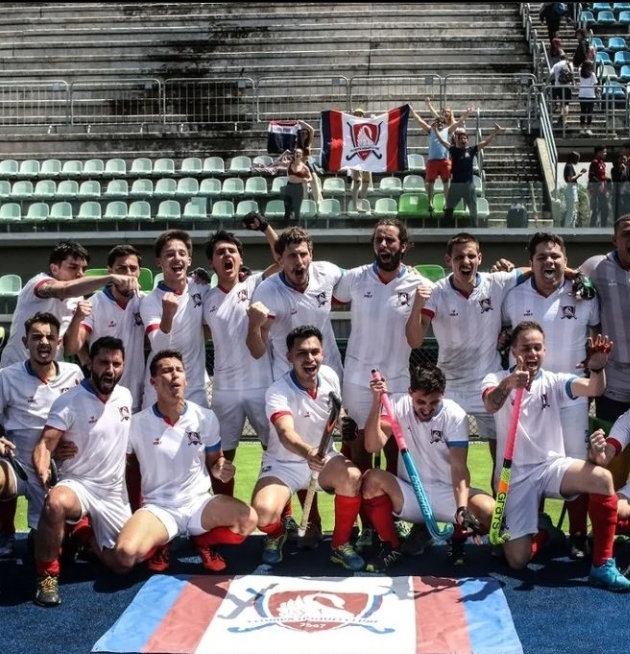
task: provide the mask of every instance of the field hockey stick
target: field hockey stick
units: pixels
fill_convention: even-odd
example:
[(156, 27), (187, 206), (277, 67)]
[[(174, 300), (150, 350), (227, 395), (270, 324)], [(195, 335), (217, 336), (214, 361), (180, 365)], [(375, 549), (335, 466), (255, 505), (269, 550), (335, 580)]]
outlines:
[[(394, 415), (389, 397), (386, 391), (381, 392), (380, 399), (389, 420), (393, 434), (395, 439), (412, 486), (427, 527), (432, 536), (436, 539), (441, 540), (447, 540), (453, 533), (454, 529), (452, 524), (446, 524), (443, 529), (440, 529), (432, 510), (427, 496), (414, 463), (410, 455), (399, 424)], [(382, 380), (380, 373), (376, 370), (372, 370), (372, 379), (377, 380)]]
[[(329, 449), (335, 427), (340, 415), (341, 409), (341, 400), (332, 390), (329, 394), (329, 404), (331, 408), (318, 448), (318, 457), (323, 458)], [(298, 530), (298, 537), (303, 538), (306, 532), (310, 512), (316, 490), (319, 471), (312, 471), (304, 503), (303, 510), (302, 520)]]
[(489, 533), (489, 540), (492, 545), (502, 545), (510, 539), (510, 535), (507, 530), (503, 530), (504, 514), (510, 483), (512, 462), (514, 451), (524, 389), (519, 387), (516, 391), (514, 404), (510, 422), (506, 446), (504, 454), (504, 458), (495, 501), (495, 506), (491, 522)]

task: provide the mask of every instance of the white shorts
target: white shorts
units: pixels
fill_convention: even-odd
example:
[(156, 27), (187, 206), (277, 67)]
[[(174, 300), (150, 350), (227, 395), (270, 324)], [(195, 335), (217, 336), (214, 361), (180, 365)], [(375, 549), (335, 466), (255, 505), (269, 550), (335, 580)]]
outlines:
[[(58, 482), (55, 487), (65, 486), (74, 492), (80, 503), (82, 512), (80, 518), (89, 515), (93, 531), (98, 545), (101, 549), (108, 548), (113, 548), (123, 526), (131, 516), (131, 512), (126, 489), (123, 484), (119, 489), (103, 491), (87, 486), (82, 482), (72, 479), (65, 479)], [(71, 524), (79, 521), (67, 521)]]
[[(263, 453), (261, 468), (258, 479), (263, 479), (268, 477), (272, 477), (276, 478), (289, 488), (291, 495), (300, 490), (305, 490), (308, 488), (312, 472), (305, 460), (303, 461), (292, 462), (280, 461)], [(342, 456), (340, 452), (331, 452), (329, 455), (329, 460), (336, 456)], [(325, 490), (317, 483), (316, 490), (319, 491)]]
[(32, 529), (37, 529), (41, 513), (44, 503), (46, 492), (39, 480), (31, 462), (25, 462), (18, 458), (19, 463), (21, 464), (28, 477), (26, 481), (19, 478), (16, 474), (11, 464), (7, 462), (5, 466), (8, 475), (12, 477), (15, 483), (17, 497), (24, 496), (28, 499), (28, 526)]
[[(457, 508), (453, 489), (452, 485), (445, 484), (431, 487), (424, 487), (432, 511), (436, 520), (451, 523), (455, 520), (455, 513)], [(399, 514), (395, 514), (399, 518), (416, 524), (425, 522), (419, 503), (414, 490), (412, 484), (399, 478), (395, 478), (401, 490), (403, 497), (403, 505)]]
[(485, 439), (496, 440), (496, 426), (494, 417), (486, 412), (481, 393), (477, 391), (471, 392), (449, 391), (447, 386), (445, 397), (454, 401), (466, 411), (468, 415), (474, 417), (477, 424), (477, 433), (480, 438)]
[[(555, 457), (549, 461), (535, 466), (528, 467), (519, 471), (521, 478), (509, 486), (505, 510), (505, 518), (506, 526), (512, 539), (534, 534), (538, 531), (538, 518), (540, 501), (542, 497), (549, 497), (570, 500), (576, 496), (565, 497), (560, 494), (561, 483), (567, 470), (577, 459), (569, 457)], [(497, 471), (496, 486), (501, 471), (500, 466)]]
[(215, 413), (219, 421), (223, 451), (228, 451), (236, 449), (243, 432), (246, 418), (250, 422), (262, 444), (266, 446), (269, 439), (270, 423), (266, 416), (265, 395), (267, 389), (235, 390), (223, 390), (213, 389), (211, 408)]
[(168, 533), (169, 541), (180, 535), (188, 535), (193, 536), (205, 533), (206, 530), (202, 528), (202, 515), (205, 508), (215, 497), (209, 494), (204, 494), (181, 506), (175, 507), (166, 507), (148, 503), (140, 508), (140, 510), (146, 510), (152, 513), (164, 526)]
[(560, 407), (560, 413), (565, 451), (566, 456), (586, 460), (588, 457), (588, 441), (589, 435), (588, 412), (588, 398), (581, 397), (573, 401)]

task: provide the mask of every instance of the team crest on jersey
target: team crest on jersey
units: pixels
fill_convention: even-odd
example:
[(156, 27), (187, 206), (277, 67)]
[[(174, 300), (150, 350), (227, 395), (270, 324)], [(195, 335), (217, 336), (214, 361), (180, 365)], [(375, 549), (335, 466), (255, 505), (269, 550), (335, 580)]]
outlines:
[(381, 130), (382, 124), (356, 122), (352, 123), (347, 122), (347, 126), (349, 130), (352, 144), (350, 151), (345, 157), (346, 161), (350, 161), (358, 156), (364, 162), (372, 153), (378, 160), (382, 159), (383, 155), (380, 151)]
[(548, 408), (551, 406), (548, 400), (548, 398), (547, 393), (543, 393), (540, 395), (541, 405), (541, 410), (545, 410), (543, 409)]
[(239, 302), (246, 302), (248, 299), (248, 293), (247, 289), (242, 289), (238, 291), (237, 297)]
[(202, 305), (202, 301), (201, 294), (199, 293), (192, 293), (191, 297), (194, 307), (199, 307)]
[(324, 292), (320, 292), (316, 297), (317, 302), (318, 304), (318, 308), (320, 308), (326, 305), (327, 303), (326, 293)]
[(143, 323), (140, 312), (138, 311), (133, 313), (133, 320), (135, 325), (140, 327)]
[(483, 298), (479, 300), (480, 309), (482, 314), (495, 309), (492, 306), (491, 298), (487, 297), (489, 298)]
[(186, 436), (188, 440), (188, 445), (199, 445), (201, 444), (201, 440), (199, 432), (193, 431), (187, 431)]
[(408, 306), (409, 304), (409, 295), (407, 292), (401, 291), (397, 293), (398, 297), (398, 302), (400, 306)]
[(431, 430), (430, 443), (431, 444), (442, 442), (444, 442), (443, 433), (441, 430)]
[(566, 305), (561, 307), (561, 312), (562, 314), (561, 319), (577, 319), (577, 316), (575, 314), (577, 308), (573, 305)]
[(119, 409), (121, 420), (121, 422), (130, 420), (130, 411), (129, 407), (125, 406), (120, 406)]

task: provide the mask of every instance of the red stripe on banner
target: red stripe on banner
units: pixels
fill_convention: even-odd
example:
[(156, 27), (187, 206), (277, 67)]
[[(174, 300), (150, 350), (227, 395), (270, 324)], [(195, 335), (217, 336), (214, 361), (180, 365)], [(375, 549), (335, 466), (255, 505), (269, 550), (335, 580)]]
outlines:
[(147, 654), (158, 654), (166, 652), (175, 652), (194, 653), (198, 645), (227, 594), (232, 579), (228, 577), (210, 577), (194, 576), (189, 579), (185, 587), (155, 631), (148, 640), (142, 651)]
[(386, 170), (389, 172), (396, 172), (398, 169), (398, 153), (400, 141), (401, 112), (399, 108), (388, 111), (388, 133), (386, 159)]
[(342, 160), (344, 149), (343, 116), (343, 113), (339, 111), (329, 111), (329, 117), (330, 139), (331, 143), (330, 148), (329, 171), (338, 171), (342, 165)]
[(452, 579), (429, 577), (419, 577), (413, 576), (413, 589), (415, 600), (416, 634), (416, 654), (432, 654), (436, 652), (455, 652), (460, 653), (471, 652), (471, 644), (469, 636), (466, 613), (457, 580)]

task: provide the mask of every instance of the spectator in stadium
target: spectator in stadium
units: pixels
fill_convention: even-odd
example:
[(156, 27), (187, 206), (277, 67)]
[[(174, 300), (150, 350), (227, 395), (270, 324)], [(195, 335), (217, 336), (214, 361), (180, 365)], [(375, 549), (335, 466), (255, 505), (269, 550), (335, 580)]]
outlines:
[(475, 145), (469, 145), (468, 134), (464, 132), (455, 134), (457, 144), (453, 147), (441, 136), (436, 126), (431, 127), (438, 141), (445, 147), (448, 147), (452, 163), (451, 185), (446, 199), (444, 211), (444, 220), (447, 225), (452, 223), (454, 212), (459, 203), (462, 199), (468, 208), (471, 222), (474, 227), (478, 226), (476, 189), (474, 183), (474, 160), (480, 150), (488, 146), (503, 129), (500, 125), (495, 124), (494, 129), (487, 137)]
[(548, 37), (550, 44), (557, 35), (559, 31), (562, 19), (564, 14), (556, 10), (556, 6), (562, 3), (547, 2), (542, 4), (539, 13), (539, 19), (542, 24), (546, 24), (548, 33)]
[[(577, 70), (588, 60), (595, 62), (595, 48), (589, 42), (586, 30), (582, 28), (578, 28), (575, 32), (575, 37), (578, 43), (577, 44), (572, 61), (575, 70)], [(573, 5), (577, 3), (569, 3)]]
[[(483, 381), (483, 398), (488, 412), (496, 415), (499, 453), (503, 459), (516, 390), (523, 389), (522, 404), (518, 423), (517, 444), (511, 466), (510, 488), (505, 509), (505, 524), (509, 526), (510, 539), (502, 546), (508, 563), (514, 569), (524, 568), (548, 538), (548, 531), (538, 528), (538, 506), (542, 497), (560, 497), (566, 499), (582, 493), (588, 494), (593, 536), (593, 549), (589, 583), (616, 592), (630, 592), (630, 583), (617, 568), (613, 556), (613, 547), (616, 525), (617, 502), (611, 473), (604, 466), (606, 453), (589, 448), (588, 460), (575, 459), (565, 455), (559, 408), (564, 397), (597, 397), (605, 390), (605, 369), (611, 344), (607, 337), (602, 335), (590, 340), (587, 361), (583, 364), (592, 372), (589, 379), (577, 377), (570, 373), (552, 373), (543, 368), (546, 351), (543, 329), (537, 322), (527, 321), (517, 324), (512, 335), (512, 351), (517, 363), (515, 369), (489, 374)], [(591, 437), (597, 442), (600, 433), (596, 432)]]
[(614, 156), (612, 166), (610, 172), (612, 192), (612, 205), (613, 219), (615, 220), (621, 216), (627, 214), (630, 209), (630, 171), (628, 168), (628, 162), (627, 157), (622, 150)]
[(600, 90), (597, 77), (594, 71), (594, 62), (587, 60), (581, 66), (579, 72), (579, 85), (578, 94), (580, 105), (580, 133), (589, 136), (593, 136), (591, 129), (595, 102), (599, 94)]
[[(124, 344), (118, 339), (107, 336), (94, 342), (90, 349), (90, 376), (78, 385), (65, 392), (53, 402), (40, 438), (33, 452), (33, 463), (37, 478), (47, 492), (45, 501), (34, 540), (37, 580), (36, 603), (42, 606), (56, 606), (61, 602), (59, 591), (59, 555), (66, 522), (76, 523), (86, 516), (90, 517), (93, 532), (92, 546), (99, 559), (113, 569), (117, 568), (112, 550), (121, 529), (131, 514), (124, 483), (126, 452), (130, 426), (132, 399), (130, 391), (119, 385), (124, 366)], [(59, 480), (54, 487), (49, 488), (51, 456), (62, 438), (76, 445), (76, 455), (63, 461), (59, 467)]]
[(576, 167), (580, 160), (580, 152), (574, 151), (569, 153), (566, 163), (563, 170), (563, 176), (565, 183), (565, 187), (564, 191), (566, 206), (564, 221), (564, 227), (576, 227), (578, 211), (578, 179), (588, 171), (584, 167), (578, 171)]
[(325, 343), (320, 330), (312, 325), (301, 325), (290, 331), (286, 338), (287, 356), (292, 368), (272, 384), (266, 394), (267, 416), (272, 425), (267, 449), (263, 454), (261, 470), (253, 492), (252, 505), (258, 516), (258, 528), (267, 535), (262, 554), (263, 563), (274, 564), (282, 562), (284, 545), (287, 535), (281, 516), (282, 510), (293, 493), (307, 488), (312, 474), (317, 473), (318, 489), (334, 494), (335, 520), (331, 543), (331, 561), (354, 571), (364, 568), (364, 561), (355, 551), (350, 542), (352, 529), (361, 505), (361, 471), (335, 449), (332, 440), (322, 457), (318, 452), (321, 439), (331, 411), (331, 392), (340, 398), (340, 382), (334, 370), (323, 364)]
[[(372, 183), (372, 172), (363, 170), (359, 168), (348, 170), (351, 177), (351, 191), (353, 206), (357, 212), (362, 213), (366, 211), (360, 200), (366, 200)], [(364, 109), (358, 107), (353, 110), (353, 115), (360, 118), (364, 118), (366, 114)]]
[[(37, 479), (32, 461), (32, 452), (40, 436), (53, 401), (63, 393), (83, 381), (83, 374), (76, 364), (54, 360), (61, 341), (59, 334), (60, 325), (57, 317), (49, 313), (36, 313), (26, 321), (24, 339), (29, 355), (27, 360), (9, 366), (0, 370), (0, 392), (1, 422), (7, 435), (6, 446), (9, 450), (4, 459), (0, 458), (0, 507), (19, 496), (26, 496), (28, 503), (27, 519), (29, 528), (34, 532), (37, 528), (44, 501), (45, 491)], [(4, 557), (13, 556), (15, 529), (13, 523), (14, 513), (7, 511), (7, 516), (0, 514), (0, 554)]]
[[(0, 361), (0, 368), (26, 360), (29, 354), (24, 344), (24, 326), (27, 319), (37, 312), (52, 313), (60, 320), (60, 337), (63, 338), (81, 296), (91, 293), (108, 284), (113, 284), (122, 292), (135, 292), (139, 288), (136, 280), (124, 275), (84, 276), (90, 259), (87, 250), (75, 241), (61, 241), (51, 252), (49, 258), (49, 271), (40, 273), (29, 280), (20, 292), (12, 319), (9, 337)], [(57, 349), (57, 359), (63, 358), (63, 346)]]
[(303, 162), (309, 169), (311, 173), (312, 179), (310, 186), (310, 191), (314, 201), (318, 204), (323, 199), (321, 181), (318, 174), (321, 170), (318, 167), (313, 157), (314, 128), (304, 120), (298, 120), (299, 131), (298, 134), (298, 143), (303, 151)]
[(550, 69), (549, 82), (553, 85), (551, 91), (552, 100), (555, 106), (560, 106), (560, 114), (556, 124), (564, 129), (568, 119), (572, 94), (572, 89), (574, 82), (574, 72), (571, 64), (567, 59), (566, 54), (562, 53), (559, 58), (559, 61)]
[(284, 219), (287, 224), (293, 219), (299, 225), (301, 205), (304, 195), (304, 184), (312, 184), (312, 174), (309, 168), (304, 161), (304, 154), (302, 149), (296, 148), (293, 152), (292, 159), (287, 168), (287, 183), (283, 190), (285, 211)]
[(609, 186), (611, 181), (606, 169), (607, 148), (603, 145), (599, 145), (594, 148), (594, 158), (591, 162), (588, 171), (588, 183), (587, 188), (590, 198), (591, 217), (590, 222), (590, 227), (606, 227), (608, 223), (608, 219), (610, 210), (609, 205)]
[(548, 58), (550, 69), (559, 61), (562, 54), (565, 54), (563, 41), (560, 37), (556, 37), (551, 40), (551, 44), (548, 53)]
[[(417, 468), (436, 520), (442, 522), (455, 523), (455, 531), (448, 543), (448, 557), (453, 565), (465, 564), (464, 546), (468, 535), (474, 535), (477, 543), (481, 543), (480, 534), (487, 533), (494, 508), (494, 502), (491, 496), (478, 489), (470, 488), (470, 473), (467, 466), (469, 427), (466, 412), (453, 401), (444, 398), (446, 383), (445, 376), (439, 368), (424, 364), (412, 368), (408, 392), (397, 395), (392, 402), (392, 409), (402, 431), (411, 457)], [(377, 531), (381, 544), (379, 552), (367, 562), (366, 571), (383, 572), (402, 558), (394, 523), (394, 516), (417, 524), (426, 522), (404, 462), (399, 457), (396, 474), (376, 468), (366, 472), (363, 479), (362, 492), (366, 511)], [(393, 434), (388, 416), (381, 416), (381, 393), (389, 392), (387, 382), (382, 379), (369, 381), (372, 399), (365, 427), (365, 443), (368, 451), (378, 451)]]
[[(151, 383), (156, 391), (157, 403), (133, 416), (129, 438), (128, 453), (135, 452), (140, 464), (143, 504), (126, 523), (119, 534), (114, 551), (114, 559), (123, 572), (149, 558), (152, 571), (163, 572), (169, 567), (168, 549), (163, 546), (178, 535), (189, 534), (206, 570), (219, 573), (226, 568), (226, 561), (214, 548), (221, 544), (239, 545), (256, 528), (257, 516), (247, 504), (233, 497), (211, 492), (211, 476), (226, 483), (234, 477), (235, 467), (222, 453), (219, 422), (212, 411), (185, 399), (186, 376), (181, 355), (177, 351), (165, 350), (157, 353), (150, 365)], [(155, 556), (156, 551), (162, 552), (162, 559)]]

